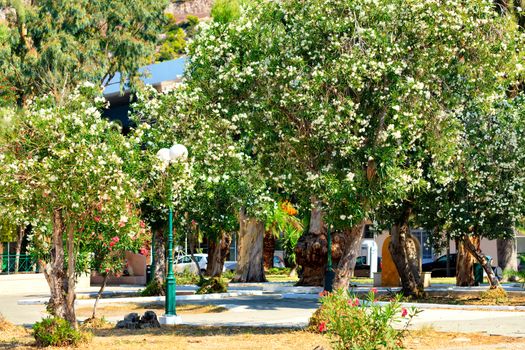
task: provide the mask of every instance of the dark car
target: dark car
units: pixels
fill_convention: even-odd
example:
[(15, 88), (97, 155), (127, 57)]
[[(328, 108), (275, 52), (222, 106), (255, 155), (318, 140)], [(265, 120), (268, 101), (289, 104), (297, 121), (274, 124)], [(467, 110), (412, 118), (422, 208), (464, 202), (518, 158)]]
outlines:
[[(369, 277), (370, 275), (370, 265), (366, 264), (366, 256), (360, 256), (356, 258), (356, 263), (354, 271), (354, 276), (357, 277)], [(378, 257), (378, 262), (377, 267), (378, 271), (381, 271), (381, 259), (382, 258)]]
[(449, 264), (450, 272), (448, 276), (447, 275), (447, 255), (444, 255), (432, 262), (423, 264), (422, 267), (422, 271), (427, 272), (431, 272), (432, 277), (451, 277), (456, 275), (456, 270), (457, 254), (449, 254)]

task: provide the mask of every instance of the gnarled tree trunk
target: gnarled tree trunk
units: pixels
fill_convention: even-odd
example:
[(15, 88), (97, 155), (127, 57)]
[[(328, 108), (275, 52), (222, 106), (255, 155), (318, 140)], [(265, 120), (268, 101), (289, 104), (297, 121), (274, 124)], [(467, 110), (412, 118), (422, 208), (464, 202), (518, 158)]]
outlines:
[(350, 280), (353, 276), (357, 257), (360, 255), (360, 248), (365, 222), (363, 221), (349, 230), (345, 230), (343, 233), (345, 237), (345, 243), (342, 249), (342, 255), (335, 269), (335, 278), (333, 286), (334, 289), (345, 288), (345, 289), (349, 287)]
[(493, 271), (486, 256), (481, 251), (480, 247), (473, 244), (471, 240), (467, 239), (463, 240), (465, 247), (474, 257), (481, 265), (485, 271), (487, 275), (490, 284), (490, 288), (493, 289), (500, 287), (500, 284)]
[[(164, 225), (158, 225), (153, 228), (153, 246), (154, 262), (153, 281), (160, 286), (162, 286), (164, 282), (166, 273), (166, 250), (165, 243), (166, 245), (165, 229)], [(164, 288), (158, 288), (161, 294), (161, 295), (165, 295)]]
[(255, 218), (250, 218), (246, 216), (245, 212), (242, 208), (239, 215), (240, 230), (239, 231), (239, 246), (238, 244), (239, 253), (236, 274), (232, 281), (233, 282), (264, 282), (266, 281), (263, 264), (263, 244), (265, 228), (264, 222), (261, 221)]
[(15, 273), (19, 272), (20, 262), (20, 257), (22, 244), (25, 233), (25, 226), (23, 225), (19, 225), (21, 226), (18, 226), (17, 238), (15, 252)]
[(49, 261), (44, 268), (44, 274), (50, 288), (51, 296), (47, 308), (49, 312), (53, 315), (66, 319), (73, 327), (77, 327), (74, 305), (75, 297), (75, 260), (74, 237), (74, 230), (71, 223), (67, 229), (67, 244), (68, 258), (67, 271), (65, 265), (65, 255), (63, 241), (63, 234), (66, 230), (62, 209), (56, 209), (53, 213), (53, 223), (51, 256)]
[(324, 278), (327, 262), (327, 254), (328, 248), (326, 232), (323, 221), (323, 212), (321, 207), (321, 203), (313, 199), (314, 206), (311, 212), (308, 232), (302, 235), (298, 241), (295, 250), (297, 265), (301, 265), (302, 269), (297, 285), (304, 286), (324, 286)]
[[(473, 256), (466, 248), (463, 240), (457, 240), (456, 243), (457, 252), (456, 273), (456, 286), (475, 286), (475, 281), (473, 267), (475, 260)], [(479, 240), (475, 237), (469, 237), (466, 239), (470, 239), (475, 246), (479, 246)]]
[[(503, 271), (508, 270), (518, 271), (517, 243), (515, 237), (507, 239), (497, 239), (497, 251), (498, 265)], [(503, 280), (516, 281), (516, 277), (512, 276), (507, 278), (504, 274)]]
[(223, 231), (220, 236), (218, 241), (211, 239), (208, 243), (208, 258), (206, 271), (206, 275), (212, 277), (216, 277), (221, 276), (223, 269), (226, 256), (228, 255), (232, 239), (231, 235)]
[(402, 292), (405, 296), (413, 296), (417, 298), (424, 295), (423, 281), (421, 277), (421, 264), (420, 253), (418, 249), (419, 242), (410, 234), (409, 225), (409, 220), (411, 213), (411, 208), (407, 207), (396, 222), (392, 225), (391, 232), (391, 241), (389, 246), (389, 250), (398, 272), (401, 280)]
[(273, 259), (275, 250), (276, 240), (275, 236), (274, 235), (271, 231), (266, 231), (264, 237), (263, 245), (263, 249), (264, 269), (267, 270), (273, 267)]

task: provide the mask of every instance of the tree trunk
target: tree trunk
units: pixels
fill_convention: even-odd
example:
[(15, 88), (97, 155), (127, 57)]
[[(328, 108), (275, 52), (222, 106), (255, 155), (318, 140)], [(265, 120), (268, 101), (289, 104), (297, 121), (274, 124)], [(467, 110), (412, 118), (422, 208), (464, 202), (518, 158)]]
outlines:
[(239, 231), (239, 255), (235, 277), (232, 280), (232, 282), (264, 282), (266, 281), (263, 264), (263, 245), (265, 226), (263, 222), (255, 218), (250, 218), (246, 216), (245, 212), (242, 208), (239, 215), (240, 230)]
[[(160, 225), (153, 228), (153, 236), (154, 244), (153, 242), (154, 256), (154, 273), (153, 280), (160, 286), (162, 286), (164, 282), (166, 273), (166, 259), (165, 244), (166, 242), (164, 230), (164, 225)], [(165, 295), (164, 288), (159, 288), (161, 295)]]
[(423, 281), (421, 277), (421, 267), (420, 250), (418, 250), (419, 242), (410, 233), (408, 220), (411, 214), (411, 208), (406, 208), (397, 222), (391, 227), (391, 241), (389, 246), (389, 250), (401, 280), (402, 292), (405, 296), (413, 296), (418, 298), (424, 295)]
[(74, 305), (76, 297), (75, 288), (76, 283), (75, 266), (75, 250), (74, 231), (74, 227), (72, 223), (69, 223), (67, 239), (67, 252), (68, 256), (67, 279), (66, 302), (66, 311), (65, 318), (76, 330), (78, 327), (75, 312), (75, 305)]
[(109, 274), (105, 272), (101, 287), (98, 292), (96, 298), (94, 305), (91, 319), (93, 319), (93, 321), (96, 317), (96, 312), (98, 303), (101, 296), (105, 288)]
[[(463, 240), (456, 240), (457, 255), (456, 270), (456, 286), (474, 286), (475, 282), (473, 269), (473, 265), (475, 261), (474, 257), (469, 252), (466, 248)], [(473, 244), (478, 245), (479, 243), (474, 237), (470, 237), (467, 239), (471, 239)]]
[[(507, 239), (497, 239), (497, 251), (498, 265), (503, 271), (508, 270), (518, 271), (517, 252), (517, 246), (516, 237)], [(507, 280), (515, 282), (517, 277), (512, 276), (510, 277), (504, 277), (504, 280)]]
[(494, 273), (490, 265), (488, 260), (479, 247), (473, 244), (471, 240), (467, 239), (463, 239), (465, 247), (474, 257), (482, 266), (486, 273), (490, 284), (490, 288), (493, 289), (501, 287), (499, 282)]
[(3, 261), (4, 247), (3, 242), (0, 242), (0, 273), (3, 272)]
[(17, 238), (15, 252), (15, 273), (19, 272), (20, 257), (22, 244), (25, 232), (25, 226), (21, 224), (18, 228)]
[(45, 265), (44, 274), (50, 288), (50, 292), (51, 296), (47, 306), (48, 312), (52, 315), (65, 318), (66, 312), (65, 286), (66, 280), (66, 272), (64, 268), (64, 261), (65, 257), (63, 243), (63, 239), (62, 235), (64, 230), (64, 223), (61, 209), (58, 209), (53, 212), (53, 221), (52, 242), (50, 254), (50, 261)]
[(300, 279), (297, 284), (301, 286), (324, 286), (324, 278), (327, 262), (327, 240), (323, 220), (323, 213), (320, 202), (313, 200), (315, 204), (311, 212), (308, 232), (302, 235), (298, 241), (295, 249), (297, 265), (303, 266), (300, 275)]
[(212, 277), (217, 277), (221, 276), (224, 267), (224, 263), (227, 255), (228, 255), (232, 239), (231, 235), (225, 232), (221, 232), (221, 236), (218, 242), (214, 240), (210, 240), (208, 243), (209, 246), (208, 251), (208, 260), (207, 264), (206, 275)]
[(264, 247), (263, 251), (264, 263), (264, 269), (267, 270), (271, 268), (273, 268), (273, 259), (275, 250), (276, 240), (275, 236), (274, 235), (271, 231), (266, 231), (264, 237)]
[(333, 290), (341, 288), (348, 289), (350, 282), (350, 278), (353, 278), (356, 260), (360, 253), (360, 248), (365, 222), (363, 221), (349, 230), (343, 232), (346, 237), (344, 245), (342, 249), (342, 255), (335, 270), (335, 277), (333, 286)]

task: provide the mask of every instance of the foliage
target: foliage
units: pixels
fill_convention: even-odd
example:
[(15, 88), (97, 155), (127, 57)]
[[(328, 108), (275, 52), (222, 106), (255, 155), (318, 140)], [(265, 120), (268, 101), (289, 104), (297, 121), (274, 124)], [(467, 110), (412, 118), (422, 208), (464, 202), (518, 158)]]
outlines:
[[(132, 176), (139, 164), (134, 155), (139, 145), (121, 135), (108, 120), (102, 119), (99, 109), (103, 100), (94, 97), (93, 85), (86, 84), (59, 107), (49, 98), (36, 101), (23, 115), (15, 115), (14, 122), (18, 131), (17, 135), (10, 135), (0, 145), (0, 195), (1, 201), (0, 214), (16, 222), (26, 217), (32, 217), (33, 234), (29, 237), (34, 254), (45, 261), (52, 247), (49, 239), (51, 220), (55, 212), (59, 211), (64, 221), (63, 233), (74, 231), (76, 252), (83, 248), (89, 248), (89, 243), (94, 240), (108, 248), (111, 244), (107, 237), (102, 237), (92, 229), (95, 222), (111, 232), (111, 236), (125, 243), (139, 239), (141, 229), (138, 218), (131, 209), (139, 200), (139, 182)], [(77, 274), (87, 270), (86, 266), (77, 269)]]
[(48, 93), (58, 100), (64, 99), (80, 82), (89, 81), (98, 85), (107, 83), (118, 71), (122, 74), (122, 85), (128, 76), (135, 82), (139, 68), (144, 65), (154, 52), (156, 42), (161, 30), (163, 12), (168, 1), (145, 0), (135, 1), (131, 7), (128, 1), (118, 0), (90, 0), (59, 2), (43, 0), (29, 2), (17, 0), (4, 0), (0, 2), (14, 9), (6, 16), (10, 32), (8, 45), (0, 46), (0, 68), (7, 80), (0, 83), (4, 88), (0, 90), (0, 97), (15, 92), (17, 103), (24, 105), (33, 97)]
[(459, 142), (460, 148), (453, 163), (454, 168), (450, 181), (440, 186), (434, 186), (435, 203), (427, 208), (431, 211), (427, 215), (431, 224), (438, 220), (452, 239), (471, 235), (482, 236), (491, 239), (513, 237), (512, 227), (518, 224), (524, 213), (525, 203), (525, 141), (522, 136), (525, 131), (525, 101), (524, 96), (519, 95), (510, 99), (503, 96), (494, 96), (495, 101), (490, 104), (467, 105), (466, 110), (460, 117), (463, 128)]
[(525, 270), (520, 271), (510, 270), (504, 270), (503, 273), (505, 277), (514, 277), (518, 278), (522, 285), (522, 286), (520, 287), (525, 288)]
[[(327, 333), (334, 345), (334, 349), (401, 349), (404, 334), (413, 317), (420, 311), (414, 308), (408, 310), (400, 306), (399, 297), (384, 306), (378, 305), (375, 301), (375, 291), (371, 290), (368, 294), (367, 299), (363, 301), (348, 291), (340, 289), (332, 293), (324, 294), (321, 300), (321, 306), (319, 314), (319, 331)], [(394, 329), (393, 323), (406, 322), (402, 330)]]
[(167, 33), (165, 38), (156, 56), (156, 61), (165, 61), (174, 59), (178, 57), (183, 54), (186, 46), (186, 34), (182, 28), (178, 28), (175, 30)]
[(154, 296), (165, 295), (166, 287), (166, 282), (164, 281), (161, 285), (156, 279), (152, 279), (146, 286), (144, 290), (139, 291), (140, 296)]
[(288, 276), (290, 272), (291, 269), (289, 268), (277, 268), (273, 267), (275, 268), (271, 268), (266, 271), (266, 275), (279, 275)]
[(209, 279), (206, 279), (200, 283), (199, 282), (199, 287), (197, 291), (196, 290), (196, 294), (201, 294), (222, 293), (226, 293), (227, 291), (227, 283), (220, 277), (213, 277)]
[(234, 21), (240, 17), (240, 7), (241, 5), (239, 0), (216, 0), (213, 4), (211, 11), (211, 15), (214, 21), (222, 23), (226, 23)]
[(36, 322), (33, 327), (33, 334), (35, 338), (37, 346), (41, 347), (56, 346), (60, 347), (71, 346), (77, 346), (90, 340), (91, 334), (86, 332), (80, 331), (73, 328), (66, 320), (56, 317), (48, 317), (39, 322)]
[(236, 20), (223, 22), (216, 20), (202, 25), (189, 48), (191, 58), (187, 76), (189, 90), (201, 93), (201, 102), (209, 119), (232, 125), (229, 131), (243, 153), (256, 161), (268, 188), (294, 196), (302, 207), (308, 206), (311, 198), (319, 199), (328, 210), (326, 218), (336, 229), (351, 227), (367, 217), (376, 216), (384, 222), (393, 221), (402, 203), (412, 201), (427, 190), (432, 179), (439, 183), (446, 182), (450, 177), (448, 165), (456, 153), (461, 126), (455, 117), (472, 97), (492, 96), (497, 86), (510, 76), (503, 74), (513, 66), (514, 30), (509, 20), (496, 14), (489, 0), (436, 2), (432, 1), (405, 2), (400, 0), (376, 1), (297, 1), (247, 2)]

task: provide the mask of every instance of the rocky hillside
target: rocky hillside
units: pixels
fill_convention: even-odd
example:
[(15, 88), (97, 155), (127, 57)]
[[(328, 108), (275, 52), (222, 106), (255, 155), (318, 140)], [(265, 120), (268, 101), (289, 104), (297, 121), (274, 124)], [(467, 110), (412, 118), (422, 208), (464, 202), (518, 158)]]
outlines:
[(200, 18), (209, 18), (213, 1), (214, 0), (180, 0), (178, 1), (173, 1), (168, 7), (166, 12), (173, 14), (178, 21), (181, 21), (185, 19), (187, 15), (192, 15), (196, 16)]

